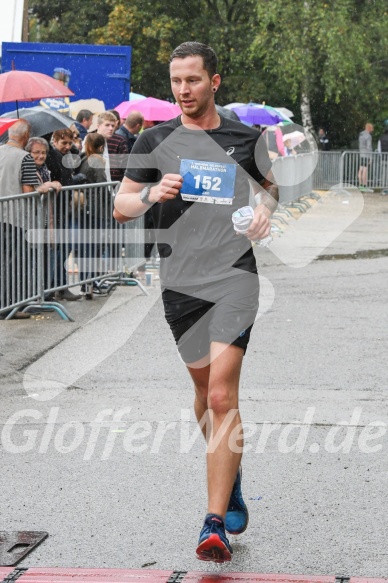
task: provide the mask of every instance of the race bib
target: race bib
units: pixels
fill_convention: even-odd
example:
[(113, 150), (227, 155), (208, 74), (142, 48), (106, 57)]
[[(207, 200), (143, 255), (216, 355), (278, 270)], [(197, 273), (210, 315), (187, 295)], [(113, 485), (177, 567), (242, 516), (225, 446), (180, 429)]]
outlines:
[(234, 196), (237, 164), (233, 164), (182, 159), (180, 166), (180, 173), (183, 178), (183, 183), (181, 189), (181, 196), (184, 201), (218, 204), (232, 204)]

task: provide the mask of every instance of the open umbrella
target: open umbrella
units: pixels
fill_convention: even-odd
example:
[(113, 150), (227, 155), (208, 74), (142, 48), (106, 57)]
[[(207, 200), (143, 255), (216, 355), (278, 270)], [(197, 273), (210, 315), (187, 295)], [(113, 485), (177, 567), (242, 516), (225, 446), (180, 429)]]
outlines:
[[(69, 128), (74, 123), (73, 119), (53, 110), (39, 106), (28, 108), (24, 108), (19, 110), (20, 117), (29, 121), (31, 125), (31, 136), (38, 137), (52, 132), (58, 129)], [(2, 121), (7, 118), (14, 118), (16, 113), (15, 110), (2, 115), (0, 119)]]
[(8, 128), (18, 121), (17, 117), (16, 119), (6, 119), (4, 120), (0, 119), (0, 136), (5, 132), (9, 129)]
[(123, 102), (114, 108), (119, 113), (121, 118), (125, 118), (132, 111), (140, 111), (143, 115), (145, 120), (152, 121), (167, 121), (181, 114), (181, 110), (180, 107), (167, 101), (149, 97), (143, 99)]
[(17, 110), (18, 110), (18, 101), (33, 101), (39, 99), (50, 97), (65, 97), (75, 95), (72, 91), (61, 82), (53, 78), (38, 72), (13, 70), (6, 73), (0, 74), (0, 103), (15, 101)]
[(264, 125), (268, 126), (277, 124), (277, 123), (285, 121), (285, 116), (278, 112), (272, 107), (260, 104), (252, 103), (252, 102), (242, 106), (238, 106), (232, 108), (242, 121), (258, 125)]
[(292, 111), (287, 108), (283, 107), (274, 107), (274, 109), (275, 109), (282, 114), (283, 114), (289, 118), (294, 117), (294, 115)]
[(294, 131), (283, 135), (283, 142), (289, 141), (289, 147), (294, 148), (306, 140), (306, 136), (300, 131)]

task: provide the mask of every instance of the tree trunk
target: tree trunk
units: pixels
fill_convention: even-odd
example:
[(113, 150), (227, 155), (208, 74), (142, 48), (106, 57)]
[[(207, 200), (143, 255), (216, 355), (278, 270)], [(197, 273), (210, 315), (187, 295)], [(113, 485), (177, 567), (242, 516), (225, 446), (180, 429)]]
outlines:
[(300, 104), (302, 123), (304, 128), (309, 131), (314, 135), (314, 130), (311, 113), (310, 100), (307, 90), (303, 89), (301, 96), (301, 106)]

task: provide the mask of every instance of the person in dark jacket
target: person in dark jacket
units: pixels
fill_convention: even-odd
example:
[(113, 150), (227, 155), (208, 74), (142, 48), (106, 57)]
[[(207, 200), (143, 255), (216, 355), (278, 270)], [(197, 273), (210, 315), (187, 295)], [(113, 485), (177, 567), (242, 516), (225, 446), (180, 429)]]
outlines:
[[(64, 129), (55, 131), (52, 136), (52, 142), (46, 160), (46, 164), (51, 174), (51, 180), (60, 182), (63, 187), (70, 186), (74, 186), (81, 183), (85, 183), (85, 177), (79, 174), (75, 174), (74, 163), (69, 155), (73, 144), (73, 134), (72, 130), (66, 128)], [(67, 272), (65, 266), (68, 257), (72, 249), (69, 242), (58, 243), (57, 254), (57, 264), (55, 270), (55, 279), (54, 283), (56, 287), (62, 287), (66, 285), (67, 281)], [(57, 226), (61, 229), (68, 230), (71, 224), (71, 216), (69, 217), (71, 210), (71, 206), (70, 201), (72, 193), (70, 190), (61, 194), (58, 199), (57, 216)], [(58, 300), (64, 299), (68, 301), (79, 300), (83, 296), (73, 294), (67, 287), (58, 291), (55, 295)]]
[[(80, 242), (77, 247), (79, 262), (79, 277), (81, 282), (90, 279), (95, 278), (100, 269), (97, 264), (103, 255), (106, 224), (109, 224), (108, 215), (111, 211), (110, 204), (110, 192), (107, 188), (87, 188), (86, 196), (80, 190), (80, 197), (78, 201), (78, 212), (76, 220), (77, 231), (82, 238), (82, 231), (86, 230), (88, 234), (86, 241)], [(105, 144), (105, 139), (101, 134), (91, 133), (86, 136), (81, 162), (78, 171), (86, 176), (87, 184), (95, 184), (107, 182), (107, 178), (105, 170), (105, 162), (103, 155)], [(92, 287), (86, 295), (86, 299), (92, 299), (94, 293), (100, 293), (101, 289), (94, 280)], [(81, 287), (81, 292), (86, 292), (85, 283)]]
[(143, 115), (137, 111), (132, 111), (127, 117), (123, 125), (115, 133), (125, 138), (127, 142), (128, 153), (130, 153), (136, 140), (139, 133), (143, 125), (144, 119)]

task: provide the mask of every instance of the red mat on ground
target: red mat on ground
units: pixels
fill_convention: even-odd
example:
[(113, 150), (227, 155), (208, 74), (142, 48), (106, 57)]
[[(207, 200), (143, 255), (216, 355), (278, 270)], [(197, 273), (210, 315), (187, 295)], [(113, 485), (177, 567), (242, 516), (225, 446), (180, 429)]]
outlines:
[(29, 568), (17, 581), (20, 583), (67, 583), (71, 582), (78, 583), (84, 582), (91, 583), (166, 583), (172, 574), (172, 571), (144, 570), (106, 569), (89, 569), (75, 568), (71, 569), (57, 568)]
[(267, 574), (245, 573), (200, 573), (190, 572), (185, 575), (181, 583), (213, 583), (217, 582), (228, 583), (248, 582), (255, 583), (335, 583), (335, 577), (329, 576), (304, 576), (280, 574)]
[(0, 581), (3, 581), (14, 569), (14, 567), (8, 568), (10, 567), (0, 567)]
[(351, 577), (349, 583), (387, 583), (388, 579), (378, 578), (363, 578)]

